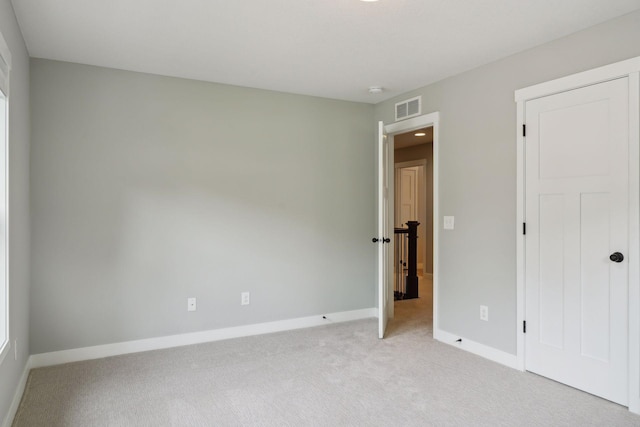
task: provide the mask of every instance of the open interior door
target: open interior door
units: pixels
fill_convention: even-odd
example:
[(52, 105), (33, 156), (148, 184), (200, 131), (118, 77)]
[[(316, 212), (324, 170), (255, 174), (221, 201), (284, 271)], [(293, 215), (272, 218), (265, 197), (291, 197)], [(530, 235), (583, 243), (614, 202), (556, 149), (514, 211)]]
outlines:
[(384, 125), (381, 120), (378, 124), (378, 167), (377, 165), (378, 187), (377, 197), (378, 203), (378, 234), (374, 241), (377, 245), (378, 285), (378, 291), (379, 299), (378, 303), (379, 313), (379, 338), (384, 338), (385, 331), (387, 324), (390, 304), (393, 304), (393, 299), (390, 300), (389, 296), (392, 292), (390, 285), (392, 270), (388, 271), (390, 266), (391, 242), (389, 210), (389, 172), (388, 163), (389, 149), (387, 137), (384, 131)]

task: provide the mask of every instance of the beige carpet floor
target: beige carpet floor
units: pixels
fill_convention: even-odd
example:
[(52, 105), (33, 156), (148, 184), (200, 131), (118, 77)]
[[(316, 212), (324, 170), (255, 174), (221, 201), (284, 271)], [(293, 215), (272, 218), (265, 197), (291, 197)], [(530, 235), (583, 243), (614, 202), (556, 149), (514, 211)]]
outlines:
[(31, 372), (23, 399), (14, 422), (14, 427), (59, 426), (640, 426), (640, 416), (631, 414), (623, 407), (532, 374), (513, 370), (432, 339), (430, 283), (423, 282), (420, 299), (396, 302), (396, 317), (389, 327), (387, 340), (376, 339), (377, 324), (375, 319), (330, 325), (308, 329), (114, 357), (37, 369)]

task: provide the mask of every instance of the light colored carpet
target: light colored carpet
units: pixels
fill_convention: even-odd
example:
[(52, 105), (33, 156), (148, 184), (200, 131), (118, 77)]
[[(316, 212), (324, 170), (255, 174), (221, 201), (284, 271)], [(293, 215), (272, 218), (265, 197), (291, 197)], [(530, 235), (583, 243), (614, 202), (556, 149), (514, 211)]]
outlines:
[(430, 324), (430, 299), (427, 282), (421, 286), (422, 299), (396, 302), (396, 319), (389, 325), (389, 337), (383, 341), (376, 338), (376, 319), (365, 320), (301, 330), (121, 356), (32, 370), (14, 427), (55, 426), (640, 426), (640, 418), (620, 406), (532, 374), (519, 372), (433, 340)]

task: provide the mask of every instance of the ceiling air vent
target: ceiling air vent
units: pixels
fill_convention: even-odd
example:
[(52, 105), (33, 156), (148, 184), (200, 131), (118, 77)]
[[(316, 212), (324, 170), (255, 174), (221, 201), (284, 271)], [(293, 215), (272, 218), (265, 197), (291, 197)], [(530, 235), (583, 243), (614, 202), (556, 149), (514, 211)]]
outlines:
[(420, 115), (421, 113), (421, 96), (417, 96), (417, 97), (406, 100), (395, 104), (395, 120), (397, 121), (408, 118)]

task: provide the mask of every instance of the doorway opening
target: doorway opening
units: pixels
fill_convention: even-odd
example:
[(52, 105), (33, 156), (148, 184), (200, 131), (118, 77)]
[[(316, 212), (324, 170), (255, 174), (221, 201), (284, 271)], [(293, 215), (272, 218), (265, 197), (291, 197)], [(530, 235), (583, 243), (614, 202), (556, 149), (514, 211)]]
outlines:
[(432, 325), (433, 317), (433, 161), (433, 125), (393, 135), (393, 180), (394, 196), (389, 201), (394, 217), (394, 323), (398, 326), (407, 322)]
[[(394, 334), (405, 327), (426, 329), (428, 334), (433, 336), (438, 330), (438, 232), (437, 221), (439, 209), (438, 173), (439, 143), (439, 111), (386, 125), (382, 121), (378, 122), (377, 185), (377, 221), (379, 237), (372, 240), (378, 243), (377, 253), (378, 285), (378, 326), (379, 338), (383, 338), (388, 334)], [(429, 288), (422, 293), (422, 297), (399, 301), (398, 304), (404, 303), (401, 316), (395, 316), (394, 287), (394, 228), (396, 224), (395, 216), (395, 173), (394, 149), (399, 139), (401, 149), (403, 134), (409, 134), (413, 139), (417, 133), (427, 133), (432, 140), (431, 158), (433, 162), (425, 164), (425, 171), (431, 166), (433, 206), (431, 212), (432, 221), (425, 220), (425, 231), (429, 228), (426, 223), (431, 224), (432, 236), (431, 254), (432, 278), (425, 275), (427, 267), (423, 260), (423, 282), (428, 281)], [(416, 318), (418, 325), (410, 325), (414, 322), (399, 321), (398, 317), (404, 318), (411, 310), (422, 315)], [(412, 310), (407, 309), (414, 304), (422, 304), (424, 309)], [(388, 331), (388, 320), (395, 318)], [(427, 255), (427, 266), (429, 260)]]

